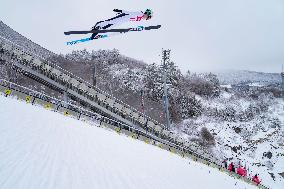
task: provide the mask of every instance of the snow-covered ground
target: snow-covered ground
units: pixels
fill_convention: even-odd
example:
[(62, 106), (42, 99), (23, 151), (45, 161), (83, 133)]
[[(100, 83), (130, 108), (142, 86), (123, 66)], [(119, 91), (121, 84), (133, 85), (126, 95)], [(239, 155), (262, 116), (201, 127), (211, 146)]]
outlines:
[[(247, 167), (249, 175), (259, 174), (264, 185), (274, 189), (284, 189), (284, 179), (282, 175), (284, 172), (284, 117), (283, 109), (284, 105), (282, 99), (273, 98), (269, 103), (269, 110), (257, 116), (251, 120), (242, 122), (238, 120), (232, 121), (225, 121), (206, 116), (202, 116), (194, 120), (190, 120), (190, 129), (192, 129), (193, 125), (197, 125), (197, 130), (204, 126), (214, 133), (216, 145), (211, 149), (214, 153), (221, 161), (226, 158), (229, 162), (233, 162), (237, 165), (240, 164)], [(248, 105), (256, 103), (246, 98), (235, 98), (232, 93), (222, 92), (219, 98), (209, 100), (199, 97), (204, 107), (208, 107), (222, 109), (227, 108), (239, 111), (244, 110), (250, 106)], [(200, 132), (191, 132), (196, 135)]]
[(125, 189), (129, 188), (154, 189), (160, 188), (164, 189), (169, 188), (176, 188), (180, 189), (184, 188), (199, 189), (204, 188), (215, 189), (247, 189), (256, 187), (230, 177), (216, 169), (211, 168), (197, 162), (186, 159), (154, 146), (149, 145), (137, 140), (120, 135), (105, 129), (93, 126), (48, 110), (9, 98), (6, 98), (0, 95), (0, 118), (1, 122), (0, 127), (0, 188), (3, 189), (36, 189), (77, 188), (91, 189), (118, 188)]

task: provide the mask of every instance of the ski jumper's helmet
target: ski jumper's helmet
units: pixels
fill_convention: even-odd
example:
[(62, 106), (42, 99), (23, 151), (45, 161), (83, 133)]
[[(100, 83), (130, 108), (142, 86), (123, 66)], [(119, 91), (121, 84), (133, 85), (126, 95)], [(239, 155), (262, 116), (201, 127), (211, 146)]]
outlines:
[(147, 10), (143, 13), (145, 14), (149, 17), (147, 18), (151, 18), (153, 15), (153, 13), (151, 9), (145, 9)]

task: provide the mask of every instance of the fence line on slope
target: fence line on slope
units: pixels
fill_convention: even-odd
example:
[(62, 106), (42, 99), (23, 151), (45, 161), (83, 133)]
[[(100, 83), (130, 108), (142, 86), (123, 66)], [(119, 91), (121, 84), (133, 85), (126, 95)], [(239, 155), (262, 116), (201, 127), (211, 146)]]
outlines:
[[(171, 152), (179, 155), (183, 157), (187, 157), (207, 165), (218, 169), (221, 171), (226, 173), (235, 178), (240, 179), (250, 184), (254, 184), (249, 178), (240, 176), (235, 173), (232, 173), (225, 169), (218, 163), (208, 158), (204, 158), (202, 155), (192, 151), (188, 148), (182, 145), (178, 145), (169, 141), (167, 141), (154, 135), (150, 132), (144, 131), (126, 124), (108, 118), (87, 110), (81, 107), (74, 105), (44, 94), (28, 88), (19, 85), (2, 79), (0, 79), (0, 94), (1, 94), (7, 97), (10, 96), (15, 97), (19, 100), (23, 100), (27, 103), (34, 105), (39, 105), (51, 110), (61, 113), (66, 116), (71, 116), (76, 119), (90, 123), (97, 123), (99, 127), (105, 127), (109, 129), (115, 130), (119, 134), (124, 134), (131, 137), (145, 142), (145, 143), (154, 145)], [(261, 184), (257, 186), (262, 189), (269, 189), (265, 186)]]

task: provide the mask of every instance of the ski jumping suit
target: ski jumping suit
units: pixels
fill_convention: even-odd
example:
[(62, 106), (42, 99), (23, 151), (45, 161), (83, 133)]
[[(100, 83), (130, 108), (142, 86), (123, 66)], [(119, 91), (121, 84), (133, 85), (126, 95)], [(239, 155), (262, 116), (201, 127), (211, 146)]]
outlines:
[[(102, 21), (97, 22), (93, 28), (91, 29), (94, 30), (110, 29), (112, 28), (126, 22), (132, 21), (133, 22), (138, 22), (142, 20), (144, 15), (144, 14), (142, 11), (138, 12), (132, 12), (121, 10), (114, 9), (113, 11), (116, 12), (118, 12), (118, 15), (112, 18)], [(97, 33), (93, 33), (91, 37), (91, 39), (94, 39), (96, 37)]]

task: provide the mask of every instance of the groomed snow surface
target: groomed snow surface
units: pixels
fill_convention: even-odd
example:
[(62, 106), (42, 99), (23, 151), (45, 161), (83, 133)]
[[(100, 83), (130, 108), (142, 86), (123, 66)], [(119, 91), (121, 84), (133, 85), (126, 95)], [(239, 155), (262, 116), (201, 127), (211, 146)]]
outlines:
[(248, 189), (256, 187), (239, 180), (233, 178), (215, 169), (168, 152), (159, 148), (125, 136), (119, 135), (114, 132), (85, 123), (42, 108), (21, 102), (13, 99), (0, 96), (0, 189), (7, 189), (114, 189), (160, 189), (204, 189)]

